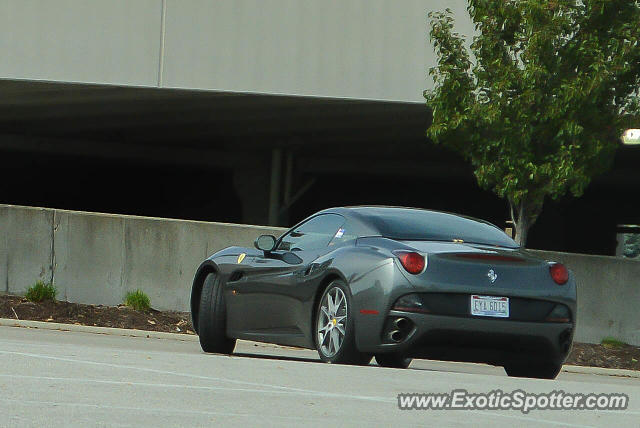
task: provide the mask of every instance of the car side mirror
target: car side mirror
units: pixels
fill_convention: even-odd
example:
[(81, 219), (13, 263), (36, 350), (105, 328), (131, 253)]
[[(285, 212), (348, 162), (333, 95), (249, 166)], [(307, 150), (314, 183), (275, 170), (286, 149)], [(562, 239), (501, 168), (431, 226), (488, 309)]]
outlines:
[(276, 243), (276, 238), (272, 235), (260, 235), (254, 242), (254, 246), (258, 249), (267, 252), (274, 250)]

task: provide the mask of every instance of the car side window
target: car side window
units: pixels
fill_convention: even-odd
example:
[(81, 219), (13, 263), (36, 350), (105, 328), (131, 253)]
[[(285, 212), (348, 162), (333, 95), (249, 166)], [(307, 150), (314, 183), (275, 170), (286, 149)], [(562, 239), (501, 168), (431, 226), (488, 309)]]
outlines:
[(305, 251), (319, 249), (326, 247), (336, 234), (345, 221), (343, 217), (337, 214), (323, 214), (312, 218), (284, 235), (279, 244), (277, 249), (287, 251)]
[(353, 241), (358, 237), (355, 232), (349, 221), (346, 221), (337, 231), (330, 242), (328, 246), (337, 246), (342, 245), (348, 242)]

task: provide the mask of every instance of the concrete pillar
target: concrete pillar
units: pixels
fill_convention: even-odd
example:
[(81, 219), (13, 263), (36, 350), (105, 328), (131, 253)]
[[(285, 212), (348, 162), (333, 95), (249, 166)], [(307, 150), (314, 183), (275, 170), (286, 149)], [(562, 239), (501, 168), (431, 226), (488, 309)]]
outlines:
[(262, 155), (259, 162), (252, 162), (248, 165), (237, 166), (234, 170), (234, 185), (242, 205), (242, 222), (248, 224), (281, 226), (283, 220), (287, 220), (282, 211), (283, 187), (284, 183), (284, 198), (291, 198), (293, 159), (290, 155), (286, 160), (286, 176), (283, 184), (283, 150), (279, 148), (273, 148), (269, 157)]
[(278, 148), (274, 148), (272, 151), (270, 187), (269, 206), (269, 215), (268, 219), (269, 225), (275, 226), (279, 225), (280, 195), (281, 184), (280, 183), (280, 179), (282, 172), (282, 150)]
[(271, 169), (269, 160), (266, 156), (258, 162), (254, 162), (244, 165), (239, 165), (234, 168), (233, 175), (234, 186), (242, 207), (242, 211), (241, 222), (245, 224), (266, 225), (269, 223), (270, 199), (270, 185)]

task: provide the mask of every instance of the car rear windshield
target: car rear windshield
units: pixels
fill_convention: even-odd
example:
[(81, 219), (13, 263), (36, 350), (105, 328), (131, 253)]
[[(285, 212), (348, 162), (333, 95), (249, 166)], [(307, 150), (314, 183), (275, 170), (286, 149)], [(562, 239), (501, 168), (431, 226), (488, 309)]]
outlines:
[(386, 208), (373, 208), (368, 212), (370, 221), (380, 232), (382, 236), (399, 240), (464, 241), (462, 242), (513, 248), (518, 247), (517, 243), (505, 234), (502, 230), (487, 222), (457, 215), (445, 213), (414, 209)]

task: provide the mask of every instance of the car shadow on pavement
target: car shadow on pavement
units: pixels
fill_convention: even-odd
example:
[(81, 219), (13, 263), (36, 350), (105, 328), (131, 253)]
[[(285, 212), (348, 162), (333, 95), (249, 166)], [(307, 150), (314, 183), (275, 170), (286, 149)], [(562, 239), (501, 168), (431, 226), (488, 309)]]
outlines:
[[(267, 359), (283, 361), (290, 361), (305, 362), (320, 363), (325, 364), (318, 358), (299, 357), (278, 355), (255, 353), (250, 353), (240, 352), (238, 353), (233, 353), (232, 356), (236, 356), (245, 358), (262, 359)], [(409, 369), (419, 371), (433, 371), (438, 372), (443, 370), (438, 368), (434, 368), (420, 367), (410, 366)], [(447, 371), (464, 373), (467, 372), (463, 369), (459, 370), (453, 370), (449, 369), (444, 371)], [(373, 367), (379, 367), (375, 362), (375, 360), (373, 360), (367, 365)]]
[(317, 359), (302, 357), (298, 357), (275, 355), (265, 354), (243, 353), (234, 353), (230, 356), (235, 356), (247, 358), (262, 359), (268, 359), (286, 361), (310, 362), (317, 363), (322, 363), (321, 359)]
[[(318, 358), (299, 357), (267, 354), (253, 353), (238, 352), (240, 353), (233, 353), (232, 356), (247, 358), (284, 361), (308, 362), (325, 364)], [(469, 368), (462, 367), (458, 368), (454, 367), (422, 367), (413, 364), (407, 369), (412, 371), (433, 372), (465, 373), (470, 373)], [(368, 366), (373, 367), (379, 367), (373, 359)], [(505, 374), (501, 372), (495, 373), (488, 371), (484, 374), (501, 375)], [(402, 371), (406, 369), (398, 369)]]

